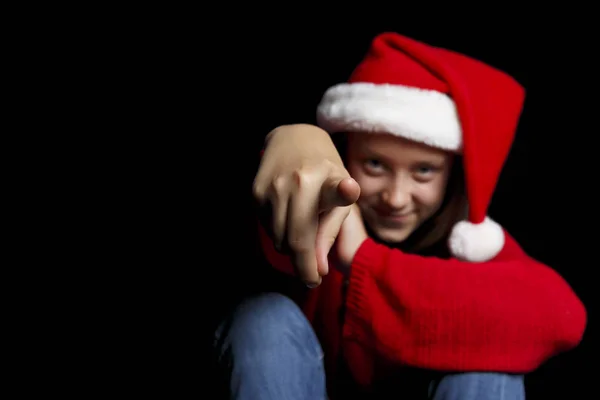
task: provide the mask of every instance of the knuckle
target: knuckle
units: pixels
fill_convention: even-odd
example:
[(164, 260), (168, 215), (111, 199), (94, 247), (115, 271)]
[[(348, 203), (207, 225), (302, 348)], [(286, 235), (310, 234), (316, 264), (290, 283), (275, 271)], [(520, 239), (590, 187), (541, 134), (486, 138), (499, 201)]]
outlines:
[(274, 194), (278, 195), (282, 194), (285, 190), (287, 186), (287, 179), (282, 176), (278, 176), (273, 179), (272, 184), (272, 189), (274, 193)]
[(304, 188), (308, 187), (316, 182), (318, 178), (318, 172), (316, 168), (312, 167), (302, 167), (302, 168), (295, 170), (293, 174), (293, 178), (296, 185), (300, 188)]
[(307, 242), (303, 240), (299, 239), (291, 238), (288, 241), (287, 245), (292, 252), (297, 253), (306, 253), (310, 251), (311, 249)]
[(252, 186), (252, 193), (254, 198), (259, 201), (263, 201), (265, 197), (264, 185), (260, 184), (260, 182), (256, 181), (255, 180)]

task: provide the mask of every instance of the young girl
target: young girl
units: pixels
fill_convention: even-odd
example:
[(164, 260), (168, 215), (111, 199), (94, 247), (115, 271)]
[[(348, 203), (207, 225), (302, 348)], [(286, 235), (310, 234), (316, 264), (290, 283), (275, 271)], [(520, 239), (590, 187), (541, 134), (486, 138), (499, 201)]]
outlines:
[(585, 308), (567, 283), (552, 269), (529, 257), (500, 225), (486, 215), (494, 188), (513, 140), (524, 99), (524, 90), (511, 77), (481, 62), (449, 50), (433, 47), (391, 32), (375, 37), (367, 54), (347, 82), (328, 89), (318, 108), (318, 127), (306, 125), (281, 126), (269, 134), (254, 185), (255, 197), (271, 217), (259, 227), (264, 254), (271, 265), (310, 286), (296, 296), (268, 293), (243, 301), (217, 330), (215, 343), (232, 399), (299, 399), (404, 397), (415, 388), (426, 399), (524, 399), (523, 376), (556, 354), (572, 349), (580, 342), (587, 322)]

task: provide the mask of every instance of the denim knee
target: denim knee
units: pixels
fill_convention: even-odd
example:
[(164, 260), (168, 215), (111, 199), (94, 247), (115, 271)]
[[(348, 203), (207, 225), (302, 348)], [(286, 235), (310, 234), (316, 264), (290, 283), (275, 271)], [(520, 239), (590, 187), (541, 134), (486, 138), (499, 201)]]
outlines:
[(215, 335), (215, 346), (221, 358), (225, 351), (233, 352), (238, 360), (243, 358), (255, 360), (261, 358), (265, 359), (272, 358), (275, 353), (278, 359), (291, 352), (300, 352), (303, 356), (317, 360), (322, 358), (323, 354), (315, 334), (309, 322), (297, 304), (287, 297), (277, 293), (266, 293), (245, 300), (224, 320), (218, 328)]
[(216, 332), (215, 345), (224, 388), (229, 398), (240, 400), (271, 399), (283, 400), (310, 399), (320, 400), (326, 398), (326, 391), (323, 361), (323, 353), (313, 329), (303, 313), (293, 301), (283, 295), (270, 293), (257, 296), (243, 302), (226, 318)]
[(430, 385), (430, 398), (433, 400), (502, 400), (525, 400), (525, 388), (523, 375), (518, 375), (488, 372), (473, 372), (471, 373), (465, 373), (447, 374), (436, 380)]

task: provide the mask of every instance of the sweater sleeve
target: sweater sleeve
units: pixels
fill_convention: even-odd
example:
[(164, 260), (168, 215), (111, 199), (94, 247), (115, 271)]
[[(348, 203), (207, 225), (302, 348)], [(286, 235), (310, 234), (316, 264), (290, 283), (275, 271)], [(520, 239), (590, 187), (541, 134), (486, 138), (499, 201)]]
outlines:
[(346, 324), (344, 331), (345, 340), (354, 340), (373, 349), (390, 362), (424, 368), (448, 371), (489, 370), (500, 372), (525, 373), (535, 369), (549, 358), (577, 346), (581, 340), (587, 321), (586, 310), (572, 289), (557, 272), (527, 256), (512, 238), (506, 233), (506, 243), (502, 252), (491, 262), (473, 263), (412, 255), (379, 244), (370, 239), (364, 240), (352, 263), (348, 286)]

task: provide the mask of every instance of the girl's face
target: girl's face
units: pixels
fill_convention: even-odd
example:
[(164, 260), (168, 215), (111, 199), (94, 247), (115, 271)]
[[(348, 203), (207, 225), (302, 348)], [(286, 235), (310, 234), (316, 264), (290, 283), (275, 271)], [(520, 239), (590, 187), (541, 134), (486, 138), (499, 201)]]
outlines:
[(382, 240), (389, 243), (398, 243), (404, 241), (425, 221), (437, 212), (443, 201), (453, 158), (451, 153), (387, 134), (350, 133), (348, 140), (347, 166), (350, 174), (361, 186), (361, 195), (358, 202), (365, 224)]

